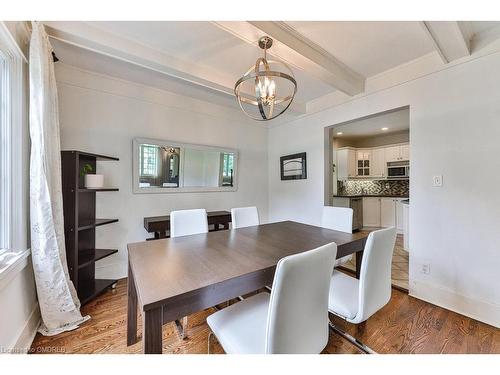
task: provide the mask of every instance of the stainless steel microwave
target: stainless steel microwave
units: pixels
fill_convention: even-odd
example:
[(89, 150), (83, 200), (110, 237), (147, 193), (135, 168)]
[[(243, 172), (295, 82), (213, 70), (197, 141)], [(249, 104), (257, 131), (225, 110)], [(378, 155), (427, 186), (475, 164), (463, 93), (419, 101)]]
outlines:
[(399, 178), (403, 179), (405, 178), (409, 178), (409, 163), (407, 162), (395, 162), (393, 163), (387, 163), (387, 176), (389, 179), (394, 178)]

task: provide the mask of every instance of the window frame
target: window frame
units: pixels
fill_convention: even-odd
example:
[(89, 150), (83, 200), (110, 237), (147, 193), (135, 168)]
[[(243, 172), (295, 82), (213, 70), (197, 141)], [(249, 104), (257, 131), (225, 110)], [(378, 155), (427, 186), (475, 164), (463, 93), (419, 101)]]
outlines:
[[(144, 144), (140, 146), (140, 151), (139, 155), (140, 159), (140, 177), (148, 177), (152, 178), (157, 177), (158, 173), (157, 168), (158, 170), (158, 157), (157, 146), (153, 145), (148, 145)], [(154, 161), (153, 165), (154, 167), (154, 171), (150, 170), (150, 166), (148, 162), (146, 167), (145, 162), (145, 153), (146, 149), (150, 149), (150, 147), (154, 151), (148, 150), (148, 153), (154, 154)], [(152, 173), (145, 173), (146, 168), (149, 172), (154, 172)], [(150, 155), (148, 155), (149, 159)]]
[(3, 66), (1, 70), (2, 78), (0, 82), (2, 112), (0, 116), (0, 196), (2, 210), (0, 220), (0, 259), (10, 258), (11, 262), (0, 262), (0, 274), (6, 266), (13, 265), (11, 253), (25, 257), (28, 250), (28, 227), (29, 178), (28, 174), (29, 140), (27, 121), (27, 60), (14, 36), (4, 22), (0, 22), (0, 52)]

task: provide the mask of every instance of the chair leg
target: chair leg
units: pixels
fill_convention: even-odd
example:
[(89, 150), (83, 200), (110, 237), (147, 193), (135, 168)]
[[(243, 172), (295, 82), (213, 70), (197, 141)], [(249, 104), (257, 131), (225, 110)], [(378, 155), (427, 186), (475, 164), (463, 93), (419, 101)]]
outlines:
[(344, 338), (363, 352), (363, 353), (368, 354), (378, 354), (360, 341), (355, 338), (333, 324), (333, 323), (329, 322), (329, 328), (339, 335), (343, 337)]
[(210, 332), (208, 336), (207, 350), (207, 354), (211, 354), (211, 339), (214, 335), (213, 332)]
[(176, 327), (181, 340), (183, 340), (187, 339), (187, 325), (188, 321), (187, 320), (187, 316), (182, 318), (182, 323), (178, 320), (179, 319), (175, 320), (175, 325)]

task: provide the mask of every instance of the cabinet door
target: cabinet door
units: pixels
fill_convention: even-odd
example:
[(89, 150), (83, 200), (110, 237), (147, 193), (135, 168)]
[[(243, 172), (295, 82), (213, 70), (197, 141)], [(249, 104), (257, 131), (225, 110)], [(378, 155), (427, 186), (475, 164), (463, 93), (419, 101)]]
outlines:
[(404, 226), (403, 234), (404, 232), (404, 250), (409, 251), (409, 204), (402, 204), (403, 208)]
[(358, 176), (367, 177), (371, 175), (370, 170), (371, 172), (371, 150), (358, 150), (356, 153), (356, 175)]
[(337, 179), (340, 180), (344, 180), (348, 178), (348, 152), (347, 148), (342, 150), (338, 150), (336, 153), (337, 159)]
[(396, 215), (395, 200), (392, 198), (381, 198), (380, 208), (381, 226), (384, 227), (390, 227), (396, 225)]
[(407, 161), (410, 160), (410, 155), (409, 144), (406, 144), (401, 146), (401, 160)]
[(395, 200), (396, 208), (396, 224), (397, 232), (399, 233), (403, 233), (405, 224), (404, 219), (403, 207), (404, 205), (400, 202), (404, 199), (397, 199)]
[(371, 168), (370, 172), (372, 177), (385, 177), (386, 171), (385, 153), (385, 149), (384, 148), (380, 148), (378, 149), (373, 149), (371, 155)]
[(347, 152), (347, 162), (348, 160), (347, 167), (348, 165), (347, 173), (348, 177), (355, 177), (356, 175), (356, 153), (354, 150), (348, 149)]
[(370, 227), (380, 227), (380, 198), (370, 197), (365, 197), (362, 202), (363, 206), (363, 226)]
[(400, 155), (401, 147), (399, 146), (391, 146), (386, 148), (385, 149), (385, 154), (386, 162), (393, 162), (400, 161)]

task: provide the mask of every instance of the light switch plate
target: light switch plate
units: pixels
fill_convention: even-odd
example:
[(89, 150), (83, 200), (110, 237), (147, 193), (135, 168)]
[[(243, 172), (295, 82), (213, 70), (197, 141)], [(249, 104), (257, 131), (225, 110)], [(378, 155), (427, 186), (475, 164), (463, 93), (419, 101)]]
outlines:
[(433, 187), (441, 187), (443, 183), (443, 176), (441, 175), (436, 175), (434, 176), (433, 177)]

